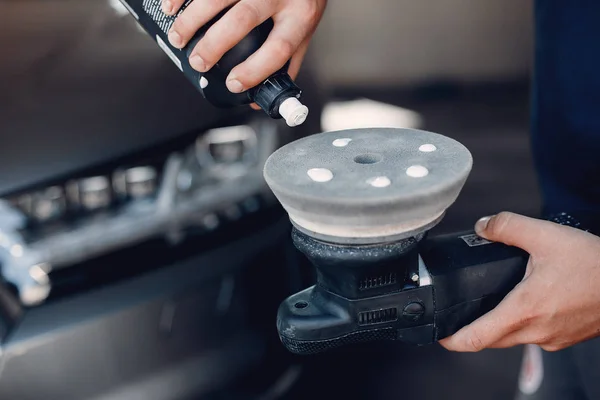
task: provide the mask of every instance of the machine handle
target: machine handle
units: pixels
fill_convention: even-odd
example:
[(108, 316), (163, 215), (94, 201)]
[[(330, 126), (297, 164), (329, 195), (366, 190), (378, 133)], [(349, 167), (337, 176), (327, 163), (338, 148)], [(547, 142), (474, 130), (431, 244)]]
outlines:
[(420, 255), (431, 277), (435, 307), (434, 323), (435, 327), (435, 341), (440, 340), (453, 334), (462, 328), (496, 307), (503, 299), (524, 277), (529, 256), (526, 252), (518, 248), (488, 241), (479, 237), (473, 232), (465, 232), (457, 234), (440, 236), (425, 240), (420, 249)]
[(351, 300), (332, 293), (318, 284), (287, 298), (280, 306), (277, 318), (277, 327), (282, 344), (292, 353), (304, 355), (319, 353), (343, 346), (366, 342), (388, 340), (398, 340), (408, 344), (417, 345), (431, 343), (434, 338), (432, 287), (416, 288), (375, 297)]
[[(383, 278), (395, 273), (400, 277), (406, 266), (398, 259), (382, 263), (379, 255), (364, 266), (375, 272), (382, 264), (385, 269), (374, 276), (373, 282), (381, 285), (369, 294), (354, 290), (363, 279), (360, 273), (365, 269), (349, 256), (357, 253), (348, 251), (345, 259), (327, 254), (327, 246), (311, 243), (311, 250), (317, 246), (318, 254), (335, 261), (326, 264), (319, 260), (317, 284), (286, 299), (279, 308), (277, 326), (282, 343), (290, 352), (298, 354), (315, 354), (346, 345), (372, 341), (395, 340), (411, 345), (427, 345), (448, 337), (497, 306), (503, 299), (524, 277), (529, 256), (526, 252), (518, 248), (488, 241), (470, 231), (461, 233), (426, 238), (420, 242), (415, 252), (419, 258), (419, 282), (415, 284), (397, 278), (387, 286)], [(554, 222), (589, 231), (573, 215), (559, 214), (546, 218)], [(301, 237), (296, 236), (296, 245), (309, 254), (300, 241)], [(336, 276), (339, 282), (332, 282)]]
[[(495, 308), (512, 289), (522, 280), (525, 273), (529, 256), (524, 250), (498, 243), (493, 243), (479, 237), (473, 232), (441, 236), (425, 240), (421, 249), (421, 256), (432, 277), (436, 305), (435, 318), (435, 341), (440, 340), (452, 335), (462, 328)], [(545, 220), (593, 233), (600, 222), (600, 215), (587, 213), (557, 213), (544, 216)]]

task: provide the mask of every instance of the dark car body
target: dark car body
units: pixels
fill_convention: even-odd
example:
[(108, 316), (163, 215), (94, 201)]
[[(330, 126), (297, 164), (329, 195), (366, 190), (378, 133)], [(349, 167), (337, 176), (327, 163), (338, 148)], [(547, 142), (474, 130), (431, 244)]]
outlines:
[[(114, 214), (79, 217), (73, 224), (30, 232), (27, 224), (18, 234), (35, 244), (43, 240), (58, 256), (77, 253), (78, 257), (47, 274), (53, 285), (50, 297), (34, 305), (24, 305), (14, 287), (15, 280), (5, 262), (0, 287), (0, 399), (176, 399), (199, 398), (242, 388), (233, 382), (264, 368), (252, 387), (259, 393), (293, 365), (278, 344), (275, 329), (275, 315), (278, 302), (301, 285), (293, 250), (289, 246), (289, 224), (284, 213), (263, 187), (247, 197), (259, 197), (260, 207), (228, 218), (220, 210), (218, 230), (186, 228), (125, 243), (100, 246), (111, 239), (108, 221)], [(114, 2), (90, 0), (3, 0), (0, 15), (0, 48), (4, 55), (0, 64), (0, 199), (8, 200), (81, 177), (102, 173), (151, 158), (162, 164), (173, 154), (186, 154), (200, 136), (214, 128), (248, 124), (277, 131), (278, 146), (294, 138), (318, 132), (322, 97), (311, 74), (309, 61), (299, 81), (306, 92), (311, 115), (303, 127), (291, 129), (248, 108), (220, 109), (210, 106), (160, 50)], [(79, 249), (52, 239), (54, 234), (81, 240), (80, 232), (91, 232), (96, 224), (106, 224), (95, 231), (97, 248)], [(189, 209), (184, 219), (192, 225), (192, 218), (215, 210)], [(0, 225), (0, 237), (9, 228)], [(207, 186), (201, 193), (213, 190)]]

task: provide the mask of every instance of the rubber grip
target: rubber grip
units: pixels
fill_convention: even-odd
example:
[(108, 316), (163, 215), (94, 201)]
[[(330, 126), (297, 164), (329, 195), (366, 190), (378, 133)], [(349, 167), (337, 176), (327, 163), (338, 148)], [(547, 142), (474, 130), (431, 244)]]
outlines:
[(316, 354), (328, 351), (333, 349), (352, 344), (364, 343), (373, 341), (392, 340), (396, 339), (396, 329), (388, 326), (387, 328), (353, 332), (333, 339), (306, 341), (293, 339), (282, 335), (280, 338), (282, 343), (287, 350), (295, 354), (306, 355)]

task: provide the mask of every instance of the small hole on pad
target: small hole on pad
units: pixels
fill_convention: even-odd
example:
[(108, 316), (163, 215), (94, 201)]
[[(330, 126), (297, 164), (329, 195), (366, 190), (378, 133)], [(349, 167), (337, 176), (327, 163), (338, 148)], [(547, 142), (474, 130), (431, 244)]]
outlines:
[(431, 144), (424, 144), (419, 147), (419, 151), (424, 152), (432, 152), (437, 150), (437, 148), (435, 145)]
[(308, 303), (304, 301), (298, 301), (300, 302), (296, 302), (294, 306), (298, 309), (303, 309), (307, 307), (308, 307)]
[(416, 178), (421, 178), (426, 176), (430, 173), (426, 167), (419, 165), (413, 165), (406, 170), (406, 174), (411, 177)]
[(313, 168), (307, 171), (308, 176), (314, 181), (317, 182), (326, 182), (330, 181), (333, 177), (333, 173), (328, 169), (324, 168)]
[(382, 156), (377, 154), (361, 154), (363, 155), (359, 155), (354, 158), (354, 161), (359, 164), (374, 164), (379, 162), (382, 160)]
[(352, 140), (353, 139), (347, 138), (339, 138), (341, 139), (337, 139), (332, 142), (333, 146), (338, 147), (344, 147), (348, 145)]
[(380, 176), (378, 177), (374, 177), (367, 180), (367, 183), (372, 186), (377, 188), (381, 188), (388, 187), (391, 183), (390, 179), (384, 176)]

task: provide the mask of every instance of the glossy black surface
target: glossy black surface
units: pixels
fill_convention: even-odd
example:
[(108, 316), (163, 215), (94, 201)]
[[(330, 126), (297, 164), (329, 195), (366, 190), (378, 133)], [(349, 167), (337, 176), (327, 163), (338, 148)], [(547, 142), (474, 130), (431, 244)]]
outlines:
[[(265, 258), (285, 264), (289, 248), (285, 242), (290, 224), (283, 218), (273, 218), (263, 229), (254, 224), (257, 236), (244, 234), (235, 240), (224, 242), (157, 269), (123, 277), (119, 280), (55, 299), (42, 306), (23, 310), (19, 316), (8, 322), (8, 329), (2, 339), (0, 386), (0, 398), (22, 399), (55, 398), (66, 399), (99, 398), (113, 399), (130, 397), (161, 400), (202, 396), (215, 391), (235, 387), (234, 380), (242, 377), (257, 366), (275, 364), (281, 370), (289, 365), (276, 349), (266, 352), (274, 332), (269, 324), (278, 300), (289, 291), (290, 275), (284, 267), (273, 272)], [(281, 283), (269, 292), (262, 292), (263, 284), (269, 280)], [(138, 251), (137, 263), (149, 262), (153, 255)], [(118, 266), (118, 258), (105, 264), (105, 269)], [(294, 269), (294, 263), (286, 263)]]
[(219, 124), (236, 122), (234, 117), (252, 112), (244, 107), (233, 110), (220, 110), (210, 105), (148, 36), (140, 31), (134, 19), (128, 15), (122, 15), (112, 8), (109, 1), (75, 0), (3, 1), (0, 16), (0, 49), (4, 55), (0, 67), (0, 196), (33, 185), (46, 183), (77, 170), (94, 166), (188, 133), (199, 133)]

